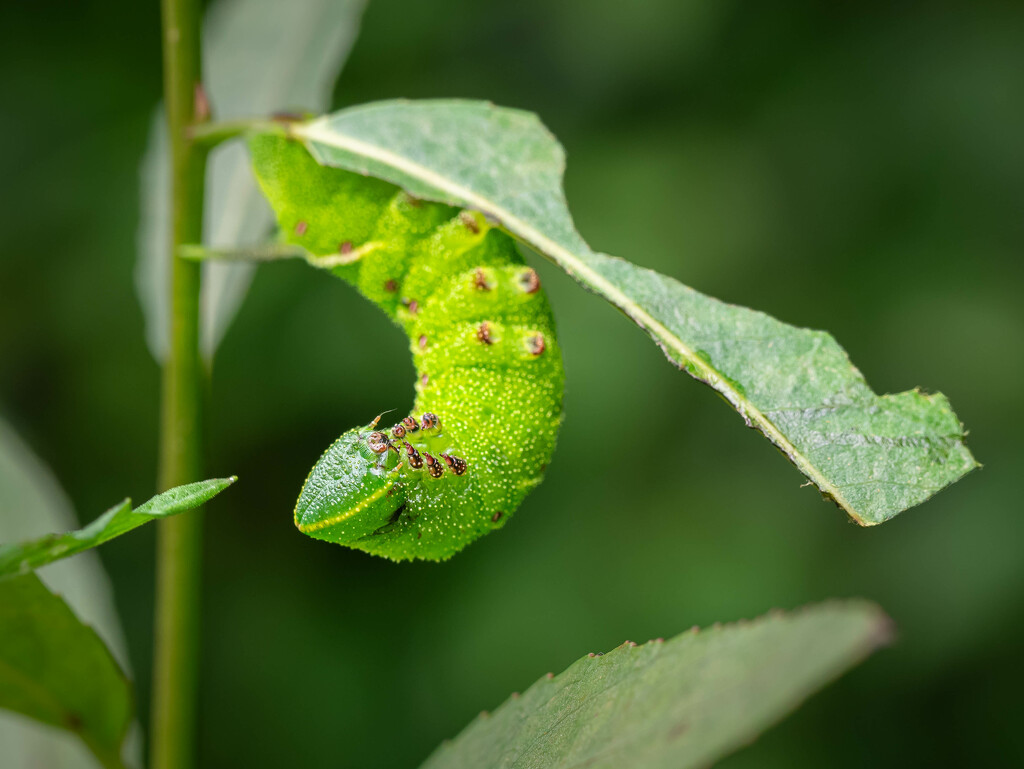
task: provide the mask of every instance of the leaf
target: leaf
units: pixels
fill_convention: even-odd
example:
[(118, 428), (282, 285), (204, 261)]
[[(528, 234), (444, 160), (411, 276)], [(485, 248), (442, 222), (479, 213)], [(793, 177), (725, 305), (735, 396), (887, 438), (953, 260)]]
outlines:
[(0, 707), (73, 732), (81, 738), (104, 766), (121, 766), (120, 750), (132, 718), (132, 699), (130, 686), (110, 652), (95, 632), (80, 621), (61, 598), (51, 593), (33, 572), (0, 580)]
[[(205, 87), (218, 119), (265, 114), (290, 106), (321, 111), (327, 107), (333, 85), (356, 36), (365, 0), (222, 0), (213, 6), (204, 27)], [(167, 135), (163, 111), (160, 107), (154, 116), (141, 169), (141, 210), (137, 241), (136, 289), (145, 315), (147, 343), (156, 360), (163, 360), (167, 347), (169, 315), (167, 300), (170, 259), (170, 179)], [(211, 156), (208, 163), (204, 242), (221, 248), (262, 242), (269, 233), (274, 220), (252, 177), (243, 146), (221, 146)], [(241, 304), (251, 282), (253, 267), (247, 264), (210, 264), (204, 265), (201, 303), (202, 345), (204, 356), (210, 359)]]
[(129, 498), (110, 509), (84, 528), (64, 534), (51, 534), (25, 542), (0, 546), (0, 578), (39, 567), (82, 551), (95, 547), (151, 521), (184, 512), (201, 505), (238, 480), (232, 477), (202, 481), (173, 488), (154, 497), (132, 511)]
[(558, 676), (540, 679), (520, 696), (514, 695), (490, 715), (483, 713), (452, 741), (441, 745), (423, 765), (423, 769), (518, 769), (601, 768), (676, 769), (706, 766), (745, 744), (799, 705), (802, 701), (890, 639), (890, 621), (875, 605), (861, 601), (825, 603), (787, 614), (774, 613), (749, 622), (684, 633), (664, 642), (654, 641), (638, 646), (628, 641), (607, 654), (583, 657)]
[(562, 267), (586, 288), (604, 297), (646, 331), (672, 362), (715, 390), (773, 443), (822, 491), (861, 525), (878, 524), (919, 503), (977, 466), (963, 440), (965, 431), (944, 396), (913, 391), (877, 397), (830, 334), (788, 326), (764, 314), (707, 297), (671, 278), (620, 259), (591, 251), (575, 230), (560, 185), (565, 162), (562, 148), (533, 114), (480, 102), (441, 100), (416, 102), (388, 101), (345, 110), (293, 127), (320, 163), (379, 177), (405, 188), (411, 195), (475, 209), (499, 221), (508, 232)]
[[(78, 525), (71, 505), (51, 471), (17, 435), (4, 420), (0, 417), (0, 541), (17, 541), (39, 536), (51, 531), (68, 529)], [(84, 623), (93, 627), (106, 644), (125, 673), (130, 675), (125, 638), (115, 608), (110, 583), (95, 552), (88, 553), (47, 566), (45, 574), (46, 584), (61, 595), (74, 612)], [(49, 769), (93, 769), (96, 761), (76, 736), (8, 712), (0, 712), (0, 743), (3, 747), (3, 766), (7, 769), (32, 769), (45, 766)], [(141, 765), (141, 732), (136, 722), (130, 731), (125, 751), (135, 765)]]

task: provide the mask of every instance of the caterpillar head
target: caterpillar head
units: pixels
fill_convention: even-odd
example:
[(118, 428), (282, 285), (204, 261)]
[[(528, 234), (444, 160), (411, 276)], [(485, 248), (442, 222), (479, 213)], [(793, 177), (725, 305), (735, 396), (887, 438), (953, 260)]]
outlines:
[(313, 537), (341, 544), (349, 544), (385, 526), (404, 502), (404, 495), (397, 486), (401, 457), (388, 436), (375, 430), (377, 419), (370, 425), (348, 431), (330, 446), (314, 467), (304, 485), (295, 508), (295, 522), (300, 531)]

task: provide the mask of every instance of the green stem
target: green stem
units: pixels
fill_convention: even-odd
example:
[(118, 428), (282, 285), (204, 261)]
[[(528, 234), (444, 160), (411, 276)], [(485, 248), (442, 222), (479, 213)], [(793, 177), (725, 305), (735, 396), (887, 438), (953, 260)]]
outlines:
[(254, 131), (262, 133), (288, 133), (288, 121), (278, 119), (256, 118), (224, 121), (212, 121), (189, 126), (187, 130), (187, 136), (197, 145), (208, 150), (221, 143)]
[[(155, 636), (150, 758), (150, 769), (185, 769), (192, 765), (195, 740), (201, 538), (201, 515), (198, 509), (160, 522), (158, 531)], [(172, 239), (170, 254), (174, 254), (180, 244), (201, 242), (205, 164), (205, 151), (187, 137), (186, 128), (206, 118), (205, 98), (201, 98), (200, 39), (201, 10), (199, 0), (162, 0), (164, 90), (170, 141), (172, 176)], [(201, 451), (203, 375), (199, 349), (199, 314), (200, 264), (171, 257), (170, 346), (163, 370), (159, 483), (162, 490), (201, 478)]]

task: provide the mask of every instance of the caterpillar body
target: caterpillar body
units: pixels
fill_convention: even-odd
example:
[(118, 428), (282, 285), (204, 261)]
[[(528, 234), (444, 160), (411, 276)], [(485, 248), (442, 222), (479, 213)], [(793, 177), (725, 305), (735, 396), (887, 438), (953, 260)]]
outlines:
[(265, 133), (250, 139), (250, 150), (259, 183), (276, 214), (282, 239), (311, 253), (308, 260), (354, 285), (407, 333), (417, 373), (413, 414), (389, 426), (373, 422), (345, 433), (320, 457), (303, 486), (294, 513), (297, 527), (308, 535), (393, 559), (445, 559), (487, 532), (503, 526), (531, 488), (539, 483), (552, 456), (561, 419), (564, 373), (552, 312), (536, 272), (524, 263), (511, 237), (487, 221), (481, 213), (415, 199), (390, 183), (318, 164), (300, 142)]

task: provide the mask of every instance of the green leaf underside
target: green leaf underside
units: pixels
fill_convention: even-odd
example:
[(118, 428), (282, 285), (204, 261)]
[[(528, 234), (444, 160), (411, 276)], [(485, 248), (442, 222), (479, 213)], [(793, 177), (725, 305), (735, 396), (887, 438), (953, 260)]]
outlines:
[(150, 521), (170, 516), (198, 507), (232, 484), (236, 479), (232, 477), (202, 481), (173, 488), (154, 497), (133, 510), (128, 499), (111, 508), (91, 523), (81, 529), (63, 534), (52, 534), (22, 543), (0, 545), (0, 578), (38, 568), (52, 562), (97, 546), (128, 532)]
[(751, 621), (681, 634), (665, 642), (653, 641), (637, 647), (627, 642), (605, 655), (583, 657), (558, 676), (540, 679), (522, 694), (508, 699), (492, 714), (483, 713), (452, 741), (442, 744), (423, 765), (423, 769), (616, 769), (620, 767), (679, 769), (705, 766), (744, 745), (800, 704), (804, 699), (889, 640), (890, 621), (875, 605), (861, 601), (826, 603), (787, 614), (776, 613)]
[(710, 298), (670, 278), (621, 259), (591, 251), (574, 229), (561, 187), (565, 156), (560, 145), (533, 114), (480, 102), (441, 100), (416, 102), (389, 101), (343, 110), (293, 128), (320, 163), (366, 174), (398, 184), (414, 196), (475, 209), (499, 221), (508, 232), (559, 265), (586, 288), (606, 298), (646, 331), (672, 362), (714, 389), (771, 442), (822, 491), (861, 525), (878, 524), (919, 503), (977, 466), (963, 440), (965, 431), (944, 396), (916, 391), (877, 397), (836, 341), (828, 333), (789, 326), (765, 314)]
[(120, 766), (120, 749), (131, 719), (133, 706), (130, 686), (105, 645), (93, 630), (81, 622), (60, 597), (51, 593), (33, 572), (0, 580), (0, 707), (76, 733), (105, 766)]
[[(203, 35), (204, 85), (219, 121), (281, 110), (325, 110), (334, 84), (358, 31), (365, 0), (237, 0), (210, 4)], [(167, 282), (169, 278), (170, 182), (168, 143), (163, 112), (160, 108), (154, 118), (142, 167), (141, 212), (137, 241), (136, 289), (145, 316), (147, 342), (155, 358), (161, 361), (166, 353), (169, 323)], [(249, 171), (245, 148), (236, 145), (217, 148), (208, 162), (204, 240), (209, 244), (232, 247), (264, 238), (272, 229), (272, 216)], [(211, 359), (248, 291), (252, 276), (253, 265), (212, 263), (204, 267), (201, 314), (203, 355)]]

